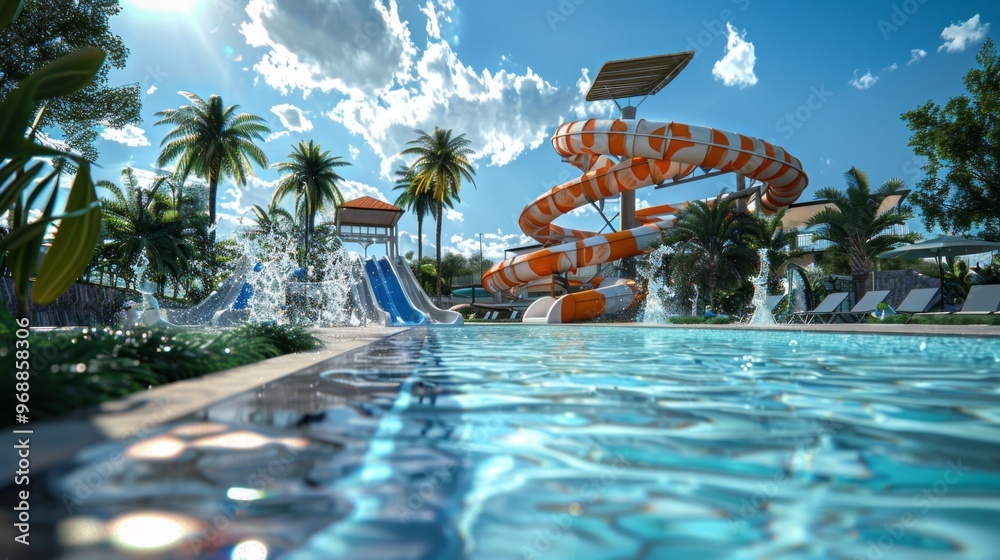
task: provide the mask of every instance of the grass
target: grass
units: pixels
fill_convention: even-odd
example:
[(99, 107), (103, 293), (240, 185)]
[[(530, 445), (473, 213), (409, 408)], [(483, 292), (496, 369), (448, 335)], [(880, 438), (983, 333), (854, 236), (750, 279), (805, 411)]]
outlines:
[(994, 315), (950, 315), (928, 316), (915, 316), (911, 318), (907, 315), (898, 314), (896, 315), (888, 315), (882, 320), (870, 316), (864, 321), (868, 324), (900, 324), (923, 325), (1000, 325), (1000, 316)]
[[(308, 330), (298, 326), (249, 324), (235, 329), (214, 332), (155, 328), (126, 331), (94, 328), (47, 332), (32, 331), (28, 339), (30, 354), (28, 416), (33, 420), (42, 420), (92, 408), (101, 403), (178, 380), (188, 379), (289, 353), (317, 347), (318, 341)], [(13, 318), (0, 315), (0, 369), (5, 388), (2, 392), (2, 409), (7, 412), (0, 424), (5, 426), (14, 423), (14, 391), (18, 369)]]

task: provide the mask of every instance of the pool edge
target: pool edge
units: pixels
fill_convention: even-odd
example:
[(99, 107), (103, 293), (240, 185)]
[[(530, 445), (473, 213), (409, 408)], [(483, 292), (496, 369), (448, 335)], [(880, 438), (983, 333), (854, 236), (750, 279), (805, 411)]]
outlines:
[[(103, 441), (146, 437), (159, 425), (193, 413), (221, 400), (320, 364), (348, 352), (364, 347), (409, 329), (400, 327), (380, 327), (374, 328), (337, 327), (316, 329), (314, 333), (321, 341), (321, 346), (313, 350), (285, 355), (187, 380), (174, 382), (103, 404), (95, 411), (84, 416), (70, 416), (33, 423), (17, 428), (31, 433), (6, 432), (4, 445), (9, 449), (25, 438), (30, 439), (30, 467), (37, 472), (69, 459), (82, 449)], [(4, 459), (5, 473), (16, 470), (17, 454), (8, 454)]]

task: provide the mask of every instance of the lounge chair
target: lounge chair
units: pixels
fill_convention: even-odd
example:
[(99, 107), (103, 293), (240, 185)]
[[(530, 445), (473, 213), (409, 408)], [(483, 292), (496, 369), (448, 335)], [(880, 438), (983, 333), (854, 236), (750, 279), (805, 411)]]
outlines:
[(791, 318), (792, 322), (796, 320), (808, 324), (817, 319), (824, 323), (828, 322), (831, 315), (837, 312), (837, 310), (848, 296), (848, 292), (834, 292), (827, 295), (813, 310), (794, 313)]
[(826, 323), (833, 322), (836, 318), (845, 321), (849, 320), (855, 322), (860, 322), (867, 315), (876, 311), (878, 307), (886, 298), (889, 294), (889, 290), (868, 291), (855, 305), (850, 311), (831, 313)]
[(971, 286), (967, 297), (961, 309), (953, 313), (943, 312), (918, 313), (914, 315), (925, 316), (962, 315), (978, 315), (996, 313), (1000, 308), (1000, 284), (993, 284), (991, 285), (975, 285)]
[(910, 316), (926, 312), (933, 302), (939, 292), (939, 288), (913, 288), (907, 295), (899, 305), (894, 309), (895, 313)]

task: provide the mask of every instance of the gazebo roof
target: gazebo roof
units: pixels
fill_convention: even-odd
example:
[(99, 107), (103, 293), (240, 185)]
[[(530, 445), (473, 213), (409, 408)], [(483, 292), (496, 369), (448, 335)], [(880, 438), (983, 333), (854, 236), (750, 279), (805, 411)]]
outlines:
[(394, 227), (402, 215), (402, 209), (389, 203), (368, 196), (364, 196), (341, 204), (336, 208), (338, 224), (347, 225), (386, 227)]

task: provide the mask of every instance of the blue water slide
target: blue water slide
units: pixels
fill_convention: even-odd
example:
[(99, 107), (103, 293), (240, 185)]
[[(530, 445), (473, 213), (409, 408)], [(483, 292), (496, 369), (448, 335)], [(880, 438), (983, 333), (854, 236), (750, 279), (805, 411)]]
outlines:
[(394, 272), (391, 268), (384, 270), (373, 258), (369, 258), (364, 265), (365, 270), (379, 306), (389, 314), (393, 326), (412, 326), (424, 324), (426, 320), (426, 316), (412, 306), (407, 298)]

